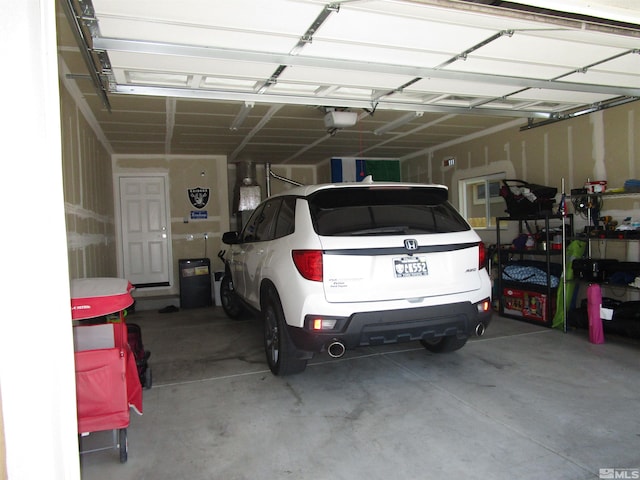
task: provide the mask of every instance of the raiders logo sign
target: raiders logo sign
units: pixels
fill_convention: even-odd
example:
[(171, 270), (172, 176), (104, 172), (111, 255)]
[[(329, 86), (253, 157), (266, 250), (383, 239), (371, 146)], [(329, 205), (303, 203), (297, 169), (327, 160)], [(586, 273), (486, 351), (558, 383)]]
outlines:
[(197, 187), (188, 189), (188, 193), (189, 199), (191, 203), (195, 208), (200, 209), (204, 208), (207, 204), (209, 199), (209, 193), (210, 189), (208, 188)]

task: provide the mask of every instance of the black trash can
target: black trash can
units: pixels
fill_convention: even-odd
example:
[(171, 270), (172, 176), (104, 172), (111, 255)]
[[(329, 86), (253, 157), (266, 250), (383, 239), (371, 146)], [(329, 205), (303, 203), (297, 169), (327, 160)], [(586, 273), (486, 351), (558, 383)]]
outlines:
[(179, 259), (180, 304), (181, 308), (185, 309), (212, 306), (212, 289), (211, 280), (210, 259), (206, 258), (200, 258), (198, 259)]

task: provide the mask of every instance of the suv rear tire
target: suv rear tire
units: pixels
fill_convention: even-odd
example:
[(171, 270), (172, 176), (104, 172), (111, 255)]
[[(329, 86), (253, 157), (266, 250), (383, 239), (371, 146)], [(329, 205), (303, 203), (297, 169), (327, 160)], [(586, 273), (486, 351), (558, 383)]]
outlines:
[(273, 374), (281, 376), (289, 375), (299, 373), (305, 370), (307, 363), (307, 359), (300, 359), (298, 355), (298, 351), (289, 336), (279, 296), (273, 287), (270, 287), (266, 293), (266, 297), (264, 301), (264, 305), (262, 309), (264, 322), (264, 345), (267, 362)]
[(467, 338), (461, 339), (454, 335), (449, 335), (437, 339), (429, 340), (424, 339), (420, 341), (424, 348), (433, 353), (445, 353), (454, 351), (459, 349), (463, 347), (467, 342)]

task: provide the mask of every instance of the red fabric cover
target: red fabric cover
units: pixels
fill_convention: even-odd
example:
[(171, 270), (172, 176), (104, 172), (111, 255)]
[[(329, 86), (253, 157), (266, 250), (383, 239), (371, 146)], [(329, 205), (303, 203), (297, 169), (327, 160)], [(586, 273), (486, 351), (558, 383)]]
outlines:
[(129, 425), (130, 417), (129, 408), (133, 407), (140, 415), (143, 411), (142, 400), (142, 388), (138, 374), (134, 356), (127, 342), (127, 332), (125, 323), (112, 323), (116, 348), (80, 351), (75, 353), (76, 367), (76, 384), (78, 419), (78, 433), (125, 428)]
[(128, 405), (134, 408), (138, 414), (142, 414), (143, 410), (142, 399), (142, 387), (136, 364), (135, 356), (128, 342), (128, 332), (125, 321), (113, 324), (114, 330), (114, 337), (116, 340), (116, 344), (124, 350), (126, 362), (126, 377), (127, 397)]
[(71, 281), (71, 308), (73, 320), (80, 320), (98, 317), (121, 311), (133, 304), (134, 300), (130, 293), (133, 287), (128, 280), (119, 278), (95, 278), (75, 279)]
[(75, 353), (76, 363), (76, 383), (78, 418), (78, 433), (124, 428), (129, 425), (129, 410), (126, 393), (125, 372), (125, 357), (121, 355), (122, 350), (118, 348), (82, 351)]
[(142, 385), (138, 373), (135, 356), (127, 344), (126, 351), (126, 357), (127, 361), (126, 370), (127, 397), (128, 405), (134, 408), (137, 413), (141, 415), (143, 413), (142, 392)]

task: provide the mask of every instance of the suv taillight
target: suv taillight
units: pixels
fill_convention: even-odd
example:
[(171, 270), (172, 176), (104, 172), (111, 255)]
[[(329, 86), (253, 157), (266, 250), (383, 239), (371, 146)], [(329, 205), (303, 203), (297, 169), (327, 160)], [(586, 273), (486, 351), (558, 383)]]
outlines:
[(479, 242), (478, 246), (479, 250), (479, 270), (480, 270), (486, 266), (485, 264), (486, 260), (486, 248), (484, 243), (483, 242)]
[(300, 274), (307, 280), (323, 282), (323, 273), (322, 250), (293, 250), (292, 253), (293, 260), (296, 267)]

